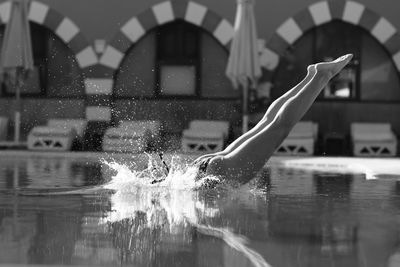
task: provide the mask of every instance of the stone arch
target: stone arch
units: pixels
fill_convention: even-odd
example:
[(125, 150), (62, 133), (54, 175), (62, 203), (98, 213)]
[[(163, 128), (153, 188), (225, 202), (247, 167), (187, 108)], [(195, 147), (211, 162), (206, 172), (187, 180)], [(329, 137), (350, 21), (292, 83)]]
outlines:
[[(69, 18), (63, 15), (42, 2), (36, 1), (32, 1), (29, 8), (28, 17), (30, 21), (43, 26), (51, 30), (72, 50), (81, 69), (97, 64), (97, 57), (92, 47), (81, 32), (78, 26)], [(0, 24), (6, 24), (9, 20), (11, 5), (11, 1), (8, 1), (0, 4)]]
[(283, 55), (287, 48), (302, 36), (308, 30), (312, 28), (329, 22), (333, 20), (340, 20), (360, 27), (370, 32), (373, 37), (377, 39), (382, 46), (389, 52), (398, 71), (400, 72), (400, 35), (395, 27), (385, 18), (377, 14), (360, 3), (353, 1), (321, 1), (311, 5), (307, 8), (301, 11), (294, 16), (289, 18), (277, 28), (271, 39), (267, 42), (263, 53), (267, 59), (264, 65), (266, 70), (263, 74), (261, 80), (265, 82), (269, 81), (271, 76), (278, 64), (281, 55)]

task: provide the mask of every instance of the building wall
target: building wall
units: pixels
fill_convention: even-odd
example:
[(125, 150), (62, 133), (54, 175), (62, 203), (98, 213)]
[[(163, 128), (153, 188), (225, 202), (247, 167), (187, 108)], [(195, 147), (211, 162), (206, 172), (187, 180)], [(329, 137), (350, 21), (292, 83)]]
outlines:
[[(71, 19), (79, 26), (90, 42), (96, 39), (111, 39), (114, 34), (119, 30), (122, 25), (132, 17), (141, 13), (150, 7), (162, 2), (162, 0), (133, 1), (127, 0), (118, 0), (118, 5), (114, 1), (106, 0), (96, 0), (95, 6), (92, 0), (81, 0), (72, 4), (68, 1), (62, 0), (40, 0)], [(286, 0), (256, 0), (255, 16), (260, 38), (268, 40), (276, 30), (286, 19), (294, 16), (311, 5), (321, 1), (315, 0), (304, 0), (300, 1)], [(400, 20), (397, 12), (400, 7), (400, 3), (393, 0), (384, 0), (380, 1), (370, 0), (358, 0), (357, 2), (365, 6), (389, 20), (397, 29), (400, 28)], [(236, 10), (236, 2), (231, 0), (196, 0), (195, 2), (205, 6), (217, 13), (221, 17), (225, 18), (233, 24)], [(337, 2), (345, 2), (342, 0), (331, 0)]]
[[(153, 31), (146, 35), (128, 50), (115, 76), (114, 93), (115, 97), (127, 97), (144, 98), (153, 97), (155, 93), (156, 77), (156, 33)], [(200, 53), (201, 57), (200, 68), (200, 79), (199, 86), (200, 96), (204, 98), (239, 98), (239, 90), (232, 90), (232, 86), (225, 74), (225, 69), (228, 56), (228, 51), (217, 42), (209, 33), (202, 31), (200, 38)]]
[[(25, 139), (28, 133), (34, 126), (41, 125), (45, 125), (50, 118), (83, 118), (85, 111), (85, 101), (78, 99), (46, 99), (30, 98), (22, 100), (21, 111), (21, 136), (22, 140)], [(12, 122), (14, 118), (15, 102), (12, 98), (0, 98), (0, 116), (5, 116), (10, 118), (8, 133), (9, 137), (13, 136), (14, 126)]]
[[(330, 21), (334, 18), (353, 24), (369, 33), (380, 47), (381, 51), (371, 49), (370, 53), (377, 53), (366, 62), (362, 62), (363, 66), (368, 65), (385, 66), (386, 71), (376, 71), (380, 68), (369, 68), (376, 73), (361, 73), (361, 90), (380, 93), (384, 95), (358, 101), (342, 101), (338, 100), (324, 101), (316, 101), (303, 120), (313, 120), (319, 124), (319, 130), (322, 135), (331, 132), (349, 134), (351, 122), (390, 122), (395, 132), (399, 135), (400, 125), (396, 117), (399, 110), (398, 92), (399, 88), (400, 55), (399, 34), (397, 30), (399, 20), (394, 17), (391, 10), (373, 7), (377, 3), (344, 1), (330, 1), (328, 2), (318, 2), (318, 5), (314, 4), (294, 14), (279, 26), (266, 45), (279, 56), (281, 60), (277, 68), (271, 70), (271, 78), (285, 65), (284, 60), (288, 48), (297, 44), (296, 42), (312, 28)], [(385, 54), (393, 61), (388, 64), (379, 62), (383, 57), (378, 54)], [(275, 86), (285, 80), (284, 75), (279, 78), (275, 77)], [(390, 65), (394, 66), (395, 73), (388, 73)], [(394, 8), (395, 4), (389, 4), (385, 7)], [(284, 92), (285, 88), (277, 88), (280, 93)], [(352, 11), (351, 17), (343, 11)], [(369, 47), (374, 44), (369, 42)], [(353, 15), (358, 13), (359, 17)]]
[[(50, 28), (60, 35), (59, 31), (64, 31), (61, 36), (74, 53), (85, 77), (86, 97), (77, 101), (79, 108), (71, 112), (71, 116), (85, 117), (90, 120), (99, 120), (110, 121), (113, 117), (111, 110), (113, 103), (113, 90), (119, 86), (113, 83), (113, 79), (117, 74), (117, 70), (129, 48), (136, 42), (127, 40), (127, 36), (121, 34), (123, 27), (133, 18), (139, 18), (143, 24), (146, 19), (154, 15), (154, 7), (164, 1), (155, 0), (143, 1), (121, 0), (117, 2), (109, 0), (83, 0), (73, 2), (62, 0), (38, 0), (37, 3), (41, 3), (50, 8), (54, 12), (44, 20), (43, 25)], [(290, 18), (309, 26), (309, 9), (316, 3), (323, 3), (323, 1), (309, 0), (296, 1), (290, 0), (257, 0), (255, 12), (259, 38), (264, 39), (270, 56), (273, 60), (272, 66), (267, 66), (262, 82), (270, 82), (270, 74), (274, 72), (279, 62), (279, 57), (290, 44), (284, 42), (283, 38), (299, 38), (302, 33), (293, 32), (293, 28), (282, 28)], [(400, 8), (400, 2), (389, 0), (376, 1), (372, 0), (346, 1), (340, 0), (331, 0), (327, 2), (331, 8), (342, 8), (348, 2), (359, 4), (365, 8), (371, 23), (376, 23), (379, 18), (384, 18), (396, 31), (388, 42), (381, 45), (394, 56), (400, 49), (400, 37), (397, 31), (400, 27), (400, 19), (397, 12)], [(321, 109), (334, 117), (334, 108), (339, 106), (344, 107), (341, 114), (344, 118), (340, 124), (344, 131), (349, 128), (344, 123), (356, 118), (356, 113), (363, 113), (366, 107), (375, 110), (374, 117), (358, 117), (362, 120), (388, 120), (387, 112), (391, 110), (395, 113), (399, 104), (373, 103), (335, 103), (319, 102), (311, 109), (307, 116), (316, 120), (322, 124), (326, 124), (319, 114)], [(221, 42), (221, 47), (228, 52), (230, 36), (221, 36), (216, 32), (223, 21), (227, 22), (225, 29), (232, 30), (236, 8), (236, 1), (228, 0), (197, 0), (189, 3), (196, 3), (207, 9), (206, 22), (200, 26)], [(209, 71), (205, 76), (204, 85), (211, 98), (215, 92), (212, 84), (215, 78), (214, 72)], [(104, 53), (95, 53), (94, 48), (94, 42), (99, 39), (105, 40), (106, 46)], [(173, 7), (175, 11), (188, 6), (187, 0), (173, 0)], [(61, 22), (67, 17), (74, 27), (60, 27)], [(400, 126), (395, 120), (394, 116), (390, 116), (396, 131), (400, 133)], [(46, 114), (37, 115), (43, 118), (52, 114), (61, 114), (55, 109)], [(79, 33), (69, 40), (68, 33), (77, 29)], [(149, 27), (145, 25), (144, 34), (156, 25), (153, 21)], [(0, 108), (0, 114), (8, 113), (5, 108)], [(213, 114), (217, 114), (218, 109), (211, 109)], [(4, 22), (4, 14), (0, 12), (0, 16)], [(328, 131), (330, 127), (323, 127), (323, 131)], [(116, 117), (127, 115), (117, 113)], [(183, 105), (189, 105), (193, 102), (189, 101)], [(185, 12), (181, 11), (181, 16), (185, 16)], [(0, 6), (7, 2), (2, 0)], [(52, 104), (47, 105), (51, 111)], [(215, 63), (223, 65), (223, 61)], [(146, 106), (146, 101), (140, 104)], [(46, 105), (45, 101), (38, 101)], [(34, 100), (30, 98), (27, 102)]]
[(316, 102), (305, 116), (305, 119), (308, 119), (319, 122), (319, 125), (322, 132), (336, 132), (349, 134), (349, 126), (351, 122), (379, 122), (383, 121), (391, 123), (394, 129), (400, 129), (400, 122), (397, 115), (400, 113), (400, 105), (397, 103), (387, 103), (383, 104), (379, 103), (357, 103), (335, 102)]
[(216, 99), (208, 100), (174, 100), (170, 99), (154, 100), (150, 99), (142, 100), (122, 100), (116, 100), (115, 107), (118, 112), (115, 113), (116, 121), (134, 118), (138, 120), (149, 119), (160, 120), (162, 117), (163, 129), (171, 133), (179, 133), (188, 126), (189, 121), (193, 119), (203, 119), (226, 120), (234, 122), (234, 123), (240, 119), (240, 102), (233, 100), (220, 100)]
[(148, 34), (141, 39), (135, 46), (131, 47), (120, 66), (115, 77), (114, 92), (117, 96), (134, 97), (152, 97), (154, 93), (155, 78), (154, 65), (156, 59), (155, 34)]

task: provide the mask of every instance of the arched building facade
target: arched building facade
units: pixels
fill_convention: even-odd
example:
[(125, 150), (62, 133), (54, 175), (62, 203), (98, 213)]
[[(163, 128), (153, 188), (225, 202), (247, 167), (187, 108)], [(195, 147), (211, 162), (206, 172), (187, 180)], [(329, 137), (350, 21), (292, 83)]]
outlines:
[[(50, 117), (83, 118), (109, 125), (124, 119), (158, 119), (164, 122), (168, 131), (178, 132), (185, 128), (190, 119), (225, 119), (240, 128), (240, 92), (234, 90), (225, 76), (225, 67), (233, 34), (233, 22), (237, 4), (229, 0), (214, 1), (210, 0), (133, 1), (121, 0), (118, 5), (106, 1), (93, 5), (93, 1), (83, 0), (72, 5), (64, 0), (34, 0), (30, 4), (29, 19), (36, 28), (45, 28), (57, 40), (58, 48), (72, 67), (65, 71), (65, 75), (76, 74), (63, 81), (60, 77), (62, 93), (52, 94), (48, 82), (40, 94), (27, 94), (23, 97), (25, 132), (35, 125), (42, 124)], [(400, 20), (396, 13), (393, 1), (385, 0), (378, 4), (372, 0), (346, 1), (306, 1), (272, 0), (256, 2), (255, 14), (260, 42), (259, 50), (263, 71), (258, 90), (259, 95), (268, 98), (258, 110), (265, 110), (270, 102), (299, 79), (307, 64), (335, 56), (342, 50), (358, 48), (354, 70), (354, 88), (331, 93), (326, 92), (325, 97), (319, 98), (305, 117), (320, 123), (322, 131), (347, 132), (352, 121), (389, 121), (396, 131), (400, 131), (400, 123), (395, 116), (400, 110), (399, 76), (400, 64)], [(3, 90), (0, 99), (0, 115), (12, 116), (12, 94)], [(327, 43), (332, 44), (332, 38), (328, 38), (327, 31), (331, 36), (355, 33), (358, 37), (347, 43), (340, 39), (340, 49), (331, 49)], [(10, 5), (9, 1), (0, 1), (0, 17), (3, 25), (7, 22)], [(47, 66), (47, 76), (62, 72), (53, 64)], [(188, 84), (185, 88), (166, 79), (168, 75)], [(172, 39), (170, 49), (161, 45), (161, 40), (168, 43), (168, 38)], [(161, 83), (172, 88), (165, 91), (160, 90)], [(179, 30), (179, 35), (167, 34)], [(196, 38), (196, 42), (190, 44), (190, 38)], [(188, 57), (185, 50), (194, 52)]]

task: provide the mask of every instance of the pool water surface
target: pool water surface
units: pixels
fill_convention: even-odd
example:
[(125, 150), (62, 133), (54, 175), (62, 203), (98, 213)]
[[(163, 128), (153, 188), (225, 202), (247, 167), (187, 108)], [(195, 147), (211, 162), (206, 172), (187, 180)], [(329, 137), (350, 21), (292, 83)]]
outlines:
[[(341, 168), (342, 158), (326, 158), (324, 165), (312, 166), (303, 163), (286, 165), (283, 160), (276, 158), (254, 179), (246, 185), (219, 187), (215, 189), (180, 189), (164, 187), (141, 187), (131, 184), (124, 184), (117, 190), (108, 190), (101, 186), (115, 177), (117, 170), (113, 170), (96, 156), (88, 157), (20, 153), (0, 156), (0, 267), (8, 264), (27, 265), (125, 266), (274, 266), (278, 267), (307, 266), (400, 266), (400, 175), (393, 171), (386, 175), (378, 175), (373, 179), (358, 169)], [(132, 157), (115, 159), (120, 163), (135, 161)], [(379, 167), (384, 170), (385, 160), (381, 160)], [(123, 171), (119, 169), (119, 175), (126, 175)]]

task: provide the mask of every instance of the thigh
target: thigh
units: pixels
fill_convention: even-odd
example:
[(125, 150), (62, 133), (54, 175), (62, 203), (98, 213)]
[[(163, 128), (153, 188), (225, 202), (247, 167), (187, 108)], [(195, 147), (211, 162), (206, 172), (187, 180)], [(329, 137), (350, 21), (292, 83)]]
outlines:
[(230, 178), (242, 180), (245, 182), (254, 177), (259, 170), (263, 167), (279, 145), (288, 134), (290, 130), (285, 127), (280, 127), (276, 124), (272, 123), (244, 142), (238, 147), (226, 155), (213, 158), (210, 162), (207, 169), (207, 174), (211, 174), (224, 176)]

